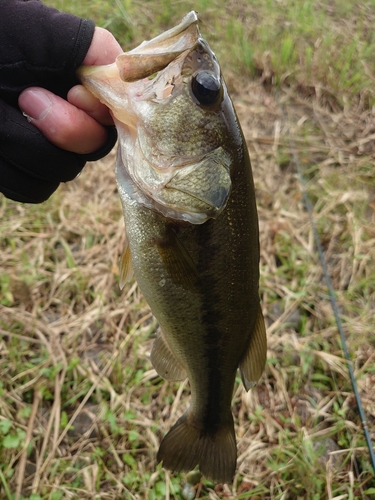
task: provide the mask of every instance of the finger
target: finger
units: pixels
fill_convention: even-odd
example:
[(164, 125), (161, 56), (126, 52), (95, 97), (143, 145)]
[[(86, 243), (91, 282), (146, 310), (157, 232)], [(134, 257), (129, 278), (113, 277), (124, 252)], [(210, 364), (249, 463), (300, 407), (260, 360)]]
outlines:
[(69, 152), (55, 146), (34, 126), (26, 120), (18, 108), (9, 105), (0, 99), (0, 137), (6, 140), (1, 140), (0, 155), (0, 190), (8, 197), (17, 201), (28, 203), (40, 203), (46, 200), (57, 188), (60, 182), (66, 182), (75, 178), (82, 169), (87, 157)]
[(20, 108), (27, 116), (30, 122), (40, 130), (51, 143), (63, 149), (80, 154), (85, 154), (93, 152), (102, 147), (107, 142), (107, 133), (106, 129), (84, 111), (52, 93), (44, 89), (36, 87), (30, 87), (21, 93), (19, 97), (19, 104)]
[(77, 85), (70, 90), (67, 96), (68, 101), (73, 105), (78, 108), (85, 112), (93, 118), (100, 123), (104, 125), (112, 125), (114, 124), (111, 116), (107, 107), (103, 104), (90, 92), (86, 88), (81, 85)]
[(94, 33), (92, 41), (89, 49), (83, 62), (83, 65), (103, 65), (113, 63), (118, 55), (123, 52), (123, 50), (114, 37), (109, 31), (103, 28), (96, 27)]

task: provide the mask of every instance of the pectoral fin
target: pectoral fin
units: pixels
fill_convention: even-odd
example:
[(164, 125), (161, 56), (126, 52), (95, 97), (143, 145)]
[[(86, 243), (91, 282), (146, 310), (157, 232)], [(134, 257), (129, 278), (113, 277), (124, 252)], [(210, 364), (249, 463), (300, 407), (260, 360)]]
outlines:
[(177, 381), (183, 380), (188, 376), (185, 370), (176, 358), (168, 345), (161, 331), (159, 330), (152, 349), (150, 358), (153, 366), (159, 375), (166, 380)]
[(121, 290), (124, 288), (125, 284), (131, 280), (133, 276), (133, 269), (131, 260), (131, 256), (129, 244), (126, 239), (125, 247), (122, 255), (120, 261), (120, 278), (119, 285)]
[(174, 283), (188, 290), (193, 290), (199, 285), (199, 275), (195, 264), (190, 254), (178, 236), (173, 228), (169, 227), (164, 238), (156, 241), (157, 248), (162, 259), (165, 268)]
[(240, 369), (242, 380), (246, 390), (248, 390), (256, 384), (262, 373), (265, 365), (267, 353), (267, 341), (265, 325), (263, 315), (260, 306), (259, 307), (256, 321), (248, 349), (240, 364)]

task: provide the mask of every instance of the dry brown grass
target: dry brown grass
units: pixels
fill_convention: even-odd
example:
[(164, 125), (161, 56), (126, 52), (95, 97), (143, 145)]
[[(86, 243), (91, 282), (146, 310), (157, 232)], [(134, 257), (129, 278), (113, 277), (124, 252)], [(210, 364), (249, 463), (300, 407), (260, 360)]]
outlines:
[[(359, 100), (357, 107), (341, 108), (332, 95), (314, 87), (285, 88), (271, 93), (260, 83), (248, 83), (229, 76), (229, 83), (251, 154), (259, 207), (261, 252), (261, 298), (268, 325), (268, 366), (256, 388), (247, 394), (239, 382), (235, 389), (233, 405), (238, 443), (238, 469), (232, 488), (203, 482), (196, 485), (196, 498), (332, 499), (371, 498), (374, 485), (367, 452), (336, 327), (290, 147), (292, 138), (304, 173), (337, 298), (371, 435), (375, 443), (375, 318), (375, 186), (374, 177), (375, 112)], [(0, 287), (0, 498), (30, 497), (48, 499), (181, 499), (181, 488), (186, 476), (173, 476), (154, 463), (161, 437), (184, 411), (189, 399), (188, 385), (162, 382), (148, 361), (156, 324), (135, 283), (118, 290), (118, 262), (124, 243), (122, 215), (113, 172), (114, 153), (102, 161), (87, 166), (76, 180), (64, 186), (40, 208), (1, 199)]]

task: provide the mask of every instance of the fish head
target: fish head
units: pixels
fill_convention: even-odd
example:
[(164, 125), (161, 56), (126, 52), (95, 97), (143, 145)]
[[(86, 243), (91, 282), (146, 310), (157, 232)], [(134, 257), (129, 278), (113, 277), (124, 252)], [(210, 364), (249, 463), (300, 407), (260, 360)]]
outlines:
[(196, 13), (191, 11), (179, 25), (127, 53), (120, 54), (113, 65), (80, 69), (80, 76), (83, 84), (110, 108), (119, 134), (119, 144), (116, 175), (120, 194), (128, 196), (147, 207), (175, 220), (183, 220), (195, 224), (204, 223), (207, 219), (217, 217), (225, 207), (231, 191), (231, 173), (235, 156), (228, 132), (228, 113), (234, 113), (226, 88), (216, 56), (207, 43), (200, 35)]

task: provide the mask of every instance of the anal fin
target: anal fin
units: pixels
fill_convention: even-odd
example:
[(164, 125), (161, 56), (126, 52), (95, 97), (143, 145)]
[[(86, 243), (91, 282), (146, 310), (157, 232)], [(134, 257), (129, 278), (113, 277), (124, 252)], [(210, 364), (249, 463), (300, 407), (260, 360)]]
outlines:
[(266, 330), (263, 316), (260, 305), (259, 306), (256, 321), (248, 349), (239, 365), (243, 383), (247, 391), (256, 384), (264, 369), (267, 355), (267, 341)]
[(159, 329), (157, 336), (154, 342), (150, 357), (153, 366), (157, 372), (162, 378), (172, 381), (180, 381), (186, 379), (187, 375), (186, 371), (176, 358), (167, 343), (161, 330)]

